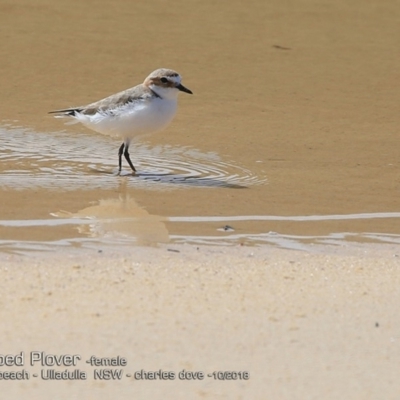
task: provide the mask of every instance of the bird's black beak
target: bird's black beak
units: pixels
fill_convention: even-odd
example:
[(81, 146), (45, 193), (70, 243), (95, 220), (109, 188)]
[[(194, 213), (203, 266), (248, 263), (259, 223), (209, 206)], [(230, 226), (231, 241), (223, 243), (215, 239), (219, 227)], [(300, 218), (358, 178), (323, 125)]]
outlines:
[(176, 86), (178, 90), (185, 92), (189, 94), (193, 94), (193, 92), (181, 84), (179, 84)]

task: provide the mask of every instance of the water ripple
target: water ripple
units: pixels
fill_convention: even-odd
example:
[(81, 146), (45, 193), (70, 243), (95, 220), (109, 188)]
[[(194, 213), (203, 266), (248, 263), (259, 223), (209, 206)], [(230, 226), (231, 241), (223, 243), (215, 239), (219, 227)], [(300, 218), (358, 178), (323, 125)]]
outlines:
[(169, 189), (187, 187), (219, 187), (240, 188), (267, 183), (267, 178), (257, 176), (249, 170), (234, 163), (222, 161), (215, 152), (204, 153), (189, 147), (158, 146), (152, 147), (145, 144), (132, 144), (131, 149), (131, 157), (139, 172), (134, 178), (126, 166), (121, 177), (117, 177), (117, 152), (119, 143), (106, 136), (87, 134), (72, 134), (65, 132), (41, 133), (18, 127), (4, 126), (0, 128), (0, 186), (15, 189), (23, 189), (37, 187), (49, 189), (61, 187), (65, 190), (104, 188), (115, 188), (123, 177), (131, 178), (129, 184), (139, 188), (154, 189)]

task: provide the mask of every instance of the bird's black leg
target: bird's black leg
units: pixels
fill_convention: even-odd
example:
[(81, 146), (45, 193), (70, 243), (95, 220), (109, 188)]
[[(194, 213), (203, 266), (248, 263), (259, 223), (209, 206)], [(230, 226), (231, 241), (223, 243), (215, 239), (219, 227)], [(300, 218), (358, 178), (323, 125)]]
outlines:
[(136, 173), (136, 170), (131, 161), (130, 156), (128, 151), (129, 147), (129, 142), (126, 142), (125, 144), (125, 148), (124, 155), (127, 161), (133, 172), (134, 173)]
[(122, 155), (124, 151), (125, 143), (121, 143), (123, 144), (120, 146), (118, 154), (119, 158), (119, 174), (121, 173), (122, 165)]

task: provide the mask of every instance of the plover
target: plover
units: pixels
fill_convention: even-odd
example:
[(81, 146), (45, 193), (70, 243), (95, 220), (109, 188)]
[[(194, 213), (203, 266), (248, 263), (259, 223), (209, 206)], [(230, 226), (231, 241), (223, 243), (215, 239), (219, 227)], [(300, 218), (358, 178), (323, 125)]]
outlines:
[(128, 150), (132, 139), (136, 137), (156, 132), (166, 127), (172, 120), (176, 113), (178, 92), (180, 91), (192, 94), (192, 91), (181, 84), (181, 76), (174, 70), (162, 68), (154, 71), (141, 84), (98, 101), (84, 106), (51, 111), (59, 118), (70, 117), (74, 118), (76, 123), (80, 122), (88, 128), (100, 133), (123, 138), (123, 142), (119, 149), (119, 173), (121, 173), (123, 154), (134, 174), (137, 172), (131, 160)]

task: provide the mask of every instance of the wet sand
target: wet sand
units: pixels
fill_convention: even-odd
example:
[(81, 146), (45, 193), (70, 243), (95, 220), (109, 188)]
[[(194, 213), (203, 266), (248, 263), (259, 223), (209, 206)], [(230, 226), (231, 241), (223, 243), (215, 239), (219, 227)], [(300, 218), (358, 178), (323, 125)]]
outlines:
[[(146, 191), (135, 191), (135, 199), (155, 215), (265, 215), (300, 215), (398, 211), (398, 192), (399, 188), (397, 132), (400, 120), (397, 110), (398, 96), (396, 73), (397, 19), (398, 11), (394, 1), (375, 7), (374, 3), (349, 5), (345, 2), (315, 4), (311, 2), (285, 4), (256, 1), (245, 7), (236, 1), (228, 7), (197, 1), (196, 6), (180, 1), (167, 8), (163, 2), (134, 6), (121, 2), (112, 7), (89, 1), (72, 7), (41, 0), (34, 6), (22, 1), (2, 6), (2, 26), (8, 37), (1, 45), (3, 60), (1, 68), (2, 90), (7, 102), (2, 117), (38, 131), (54, 132), (64, 129), (69, 138), (83, 132), (96, 143), (97, 135), (79, 126), (67, 126), (45, 114), (48, 110), (87, 103), (141, 82), (148, 73), (159, 66), (168, 66), (181, 72), (186, 85), (194, 91), (194, 96), (181, 96), (177, 117), (167, 130), (148, 139), (149, 146), (190, 146), (203, 152), (214, 152), (225, 159), (247, 168), (256, 176), (267, 178), (268, 184), (237, 191), (203, 190), (181, 192), (177, 203), (175, 192), (164, 193), (162, 201)], [(116, 166), (119, 141), (110, 139), (106, 150)], [(399, 232), (399, 221), (386, 222), (386, 231)], [(91, 194), (98, 200), (105, 197), (101, 189)], [(363, 231), (352, 222), (349, 231)], [(88, 147), (87, 158), (99, 150)], [(47, 167), (54, 168), (54, 162), (48, 160)], [(373, 221), (369, 231), (375, 228)]]
[[(38, 351), (56, 354), (80, 354), (84, 357), (121, 355), (128, 359), (127, 372), (142, 370), (250, 371), (249, 381), (143, 382), (126, 378), (119, 383), (93, 380), (93, 369), (83, 362), (79, 367), (91, 374), (86, 382), (51, 382), (38, 379), (25, 382), (3, 382), (3, 391), (10, 398), (108, 398), (116, 393), (119, 398), (200, 398), (287, 399), (300, 398), (395, 399), (400, 390), (397, 377), (399, 359), (397, 306), (399, 294), (398, 256), (400, 252), (398, 114), (399, 82), (397, 78), (399, 10), (395, 2), (269, 2), (262, 1), (219, 3), (208, 2), (97, 2), (55, 3), (48, 0), (19, 1), (0, 4), (1, 49), (0, 78), (3, 99), (0, 128), (0, 257), (2, 301), (1, 354)], [(91, 132), (80, 126), (66, 126), (46, 114), (49, 110), (88, 103), (141, 82), (153, 70), (160, 67), (177, 69), (194, 96), (180, 96), (177, 117), (167, 130), (134, 145), (130, 154), (139, 171), (139, 177), (115, 176), (119, 141)], [(275, 247), (302, 249), (302, 253)]]

